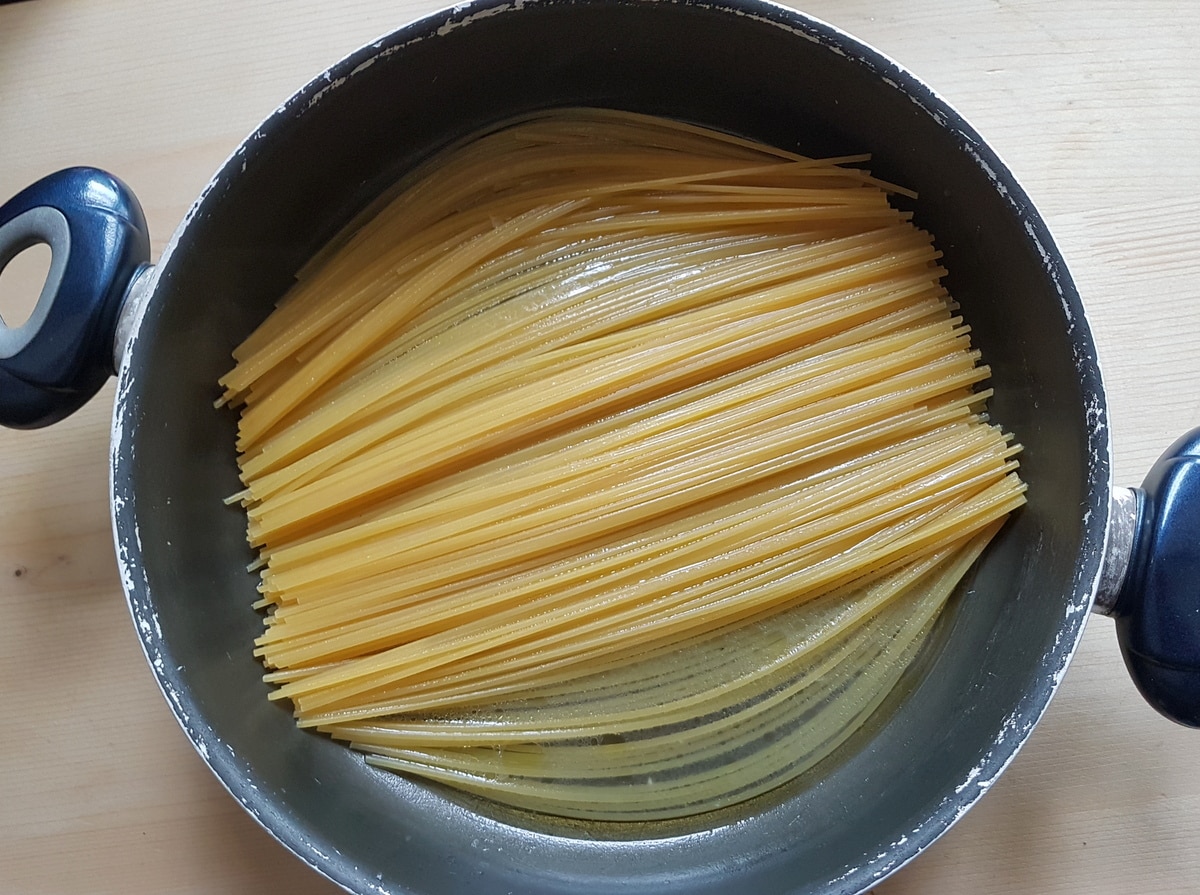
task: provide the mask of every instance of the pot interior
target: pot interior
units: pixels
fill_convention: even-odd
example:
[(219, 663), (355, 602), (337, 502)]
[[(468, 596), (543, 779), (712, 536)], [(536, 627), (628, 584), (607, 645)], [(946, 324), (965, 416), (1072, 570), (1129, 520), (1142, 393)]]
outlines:
[[(764, 892), (860, 892), (929, 844), (990, 785), (1036, 722), (1075, 646), (1097, 573), (1107, 517), (1108, 460), (1103, 398), (1082, 308), (1044, 227), (1002, 165), (957, 116), (910, 76), (834, 30), (772, 5), (585, 1), (472, 6), (415, 24), (345, 60), (275, 113), (225, 165), (169, 248), (121, 376), (114, 460), (116, 530), (130, 601), (149, 659), (185, 729), (234, 795), (299, 856), (354, 891), (637, 892), (726, 890), (733, 882)], [(212, 406), (232, 348), (262, 319), (308, 257), (409, 168), (438, 148), (488, 123), (549, 106), (591, 104), (669, 115), (816, 155), (871, 152), (873, 173), (918, 191), (914, 221), (936, 235), (954, 294), (993, 373), (992, 418), (1017, 435), (1030, 503), (1009, 524), (944, 615), (934, 639), (893, 700), (830, 760), (781, 790), (721, 813), (670, 825), (582, 825), (523, 815), (375, 770), (325, 736), (297, 731), (287, 706), (269, 702), (250, 643), (260, 630), (242, 512), (221, 502), (239, 489), (234, 456), (235, 414)]]

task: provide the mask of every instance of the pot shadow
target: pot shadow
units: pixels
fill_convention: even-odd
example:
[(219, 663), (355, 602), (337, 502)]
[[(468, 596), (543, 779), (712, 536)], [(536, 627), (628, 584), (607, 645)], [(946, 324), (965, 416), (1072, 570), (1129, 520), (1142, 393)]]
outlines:
[(193, 752), (153, 682), (126, 610), (113, 550), (109, 506), (108, 453), (113, 387), (111, 381), (88, 406), (53, 428), (35, 431), (0, 430), (0, 472), (4, 482), (0, 545), (0, 652), (5, 658), (0, 703), (6, 713), (0, 761), (5, 801), (14, 817), (24, 818), (0, 844), (0, 862), (11, 891), (211, 891), (248, 893), (283, 891), (306, 895), (325, 895), (340, 890), (287, 852), (243, 812)]
[(1104, 891), (1135, 891), (1161, 878), (1187, 878), (1200, 852), (1193, 833), (1181, 827), (1179, 806), (1196, 800), (1200, 783), (1193, 771), (1194, 733), (1162, 719), (1145, 704), (1125, 676), (1111, 622), (1093, 618), (1064, 682), (1044, 717), (1017, 758), (974, 809), (925, 854), (870, 891), (875, 895), (925, 895), (930, 892), (995, 891), (1044, 895)]
[[(179, 854), (165, 848), (158, 858), (181, 878), (191, 881), (200, 889), (205, 887), (233, 895), (257, 895), (264, 892), (285, 892), (291, 895), (334, 895), (345, 890), (312, 869), (281, 845), (235, 802), (201, 762), (193, 761), (188, 774), (187, 788), (197, 807), (189, 818), (189, 849)], [(213, 883), (214, 868), (218, 868), (219, 885)]]
[(36, 599), (47, 596), (81, 598), (120, 589), (113, 553), (109, 505), (108, 467), (110, 419), (114, 388), (111, 382), (92, 401), (74, 415), (50, 428), (30, 431), (0, 430), (0, 472), (4, 477), (5, 552), (0, 560), (0, 575), (5, 581), (4, 592), (15, 598)]

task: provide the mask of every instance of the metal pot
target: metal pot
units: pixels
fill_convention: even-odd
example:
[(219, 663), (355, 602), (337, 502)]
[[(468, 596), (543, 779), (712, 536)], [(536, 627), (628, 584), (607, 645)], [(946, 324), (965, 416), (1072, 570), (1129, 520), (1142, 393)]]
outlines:
[[(1128, 665), (1154, 705), (1187, 724), (1200, 725), (1200, 567), (1196, 432), (1177, 443), (1138, 491), (1112, 488), (1104, 394), (1083, 307), (1043, 222), (1002, 164), (962, 119), (906, 71), (836, 30), (782, 8), (753, 2), (543, 1), (520, 4), (482, 2), (431, 16), (355, 53), (285, 102), (233, 155), (201, 196), (153, 269), (138, 204), (114, 177), (76, 168), (29, 188), (0, 209), (0, 263), (35, 241), (49, 242), (55, 253), (47, 288), (29, 324), (0, 334), (0, 408), (10, 426), (50, 423), (87, 400), (115, 365), (119, 377), (112, 449), (112, 497), (119, 566), (137, 630), (160, 686), (196, 748), (237, 799), (295, 854), (352, 891), (703, 892), (746, 886), (764, 892), (861, 892), (926, 848), (982, 795), (1025, 740), (1061, 680), (1093, 604), (1117, 615)], [(237, 489), (233, 416), (210, 406), (231, 349), (264, 315), (307, 257), (417, 160), (479, 126), (532, 108), (564, 104), (611, 105), (685, 118), (815, 154), (870, 151), (875, 173), (919, 191), (915, 220), (937, 236), (956, 296), (994, 373), (993, 416), (1020, 436), (1031, 501), (989, 551), (896, 698), (830, 760), (787, 787), (715, 816), (646, 826), (578, 825), (530, 816), (369, 769), (341, 746), (295, 728), (285, 707), (269, 703), (249, 646), (258, 629), (242, 514), (219, 499)]]

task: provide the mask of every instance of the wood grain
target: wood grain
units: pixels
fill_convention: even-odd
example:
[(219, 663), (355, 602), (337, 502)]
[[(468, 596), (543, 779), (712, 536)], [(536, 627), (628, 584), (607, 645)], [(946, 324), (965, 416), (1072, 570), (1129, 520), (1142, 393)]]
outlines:
[[(1173, 0), (928, 0), (921, 4), (811, 0), (805, 10), (855, 34), (906, 65), (955, 105), (1008, 162), (1054, 230), (1089, 309), (1108, 385), (1118, 482), (1134, 485), (1169, 441), (1200, 422), (1195, 354), (1200, 345), (1200, 252), (1198, 244), (1200, 173), (1200, 21)], [(152, 682), (120, 594), (109, 533), (107, 469), (111, 387), (73, 418), (49, 431), (0, 433), (0, 856), (0, 893), (330, 893), (337, 889), (284, 851), (236, 806), (190, 748)], [(58, 167), (84, 163), (107, 167), (131, 184), (146, 207), (156, 256), (211, 174), (247, 133), (293, 91), (348, 51), (436, 6), (428, 2), (272, 2), (268, 0), (35, 0), (0, 7), (0, 198)], [(1200, 873), (1200, 735), (1164, 722), (1142, 703), (1124, 674), (1110, 623), (1095, 619), (1043, 724), (988, 796), (928, 852), (876, 888), (878, 895), (1195, 893)]]

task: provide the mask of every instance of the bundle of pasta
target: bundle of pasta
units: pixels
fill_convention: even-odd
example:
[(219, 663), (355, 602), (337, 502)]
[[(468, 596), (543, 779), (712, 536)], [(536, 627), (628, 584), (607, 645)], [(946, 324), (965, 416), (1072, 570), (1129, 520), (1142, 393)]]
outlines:
[(987, 374), (945, 289), (932, 240), (887, 200), (894, 189), (852, 166), (865, 158), (812, 159), (677, 122), (623, 112), (578, 108), (530, 116), (449, 147), (415, 172), (371, 219), (317, 257), (271, 316), (237, 349), (222, 401), (242, 405), (238, 445), (250, 542), (258, 551), (266, 629), (256, 644), (276, 699), (290, 700), (300, 726), (319, 728), (367, 753), (368, 761), (540, 812), (608, 820), (672, 818), (713, 809), (762, 793), (819, 762), (865, 721), (900, 680), (958, 581), (1023, 495), (1011, 440), (982, 417)]

